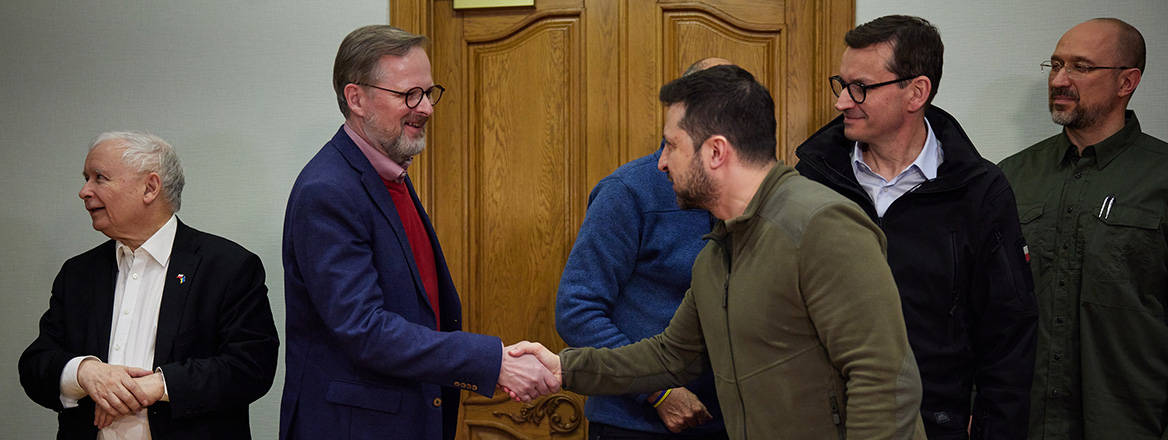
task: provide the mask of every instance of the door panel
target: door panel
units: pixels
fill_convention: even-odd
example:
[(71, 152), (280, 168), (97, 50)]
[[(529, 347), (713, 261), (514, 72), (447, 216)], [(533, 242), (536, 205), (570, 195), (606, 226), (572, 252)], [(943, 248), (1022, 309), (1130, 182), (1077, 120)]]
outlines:
[[(554, 304), (559, 278), (585, 210), (591, 187), (623, 163), (656, 150), (659, 143), (664, 111), (657, 99), (657, 90), (697, 59), (718, 55), (745, 67), (773, 92), (776, 104), (778, 157), (790, 161), (794, 147), (835, 114), (826, 78), (834, 73), (843, 49), (842, 35), (853, 24), (854, 6), (851, 0), (748, 1), (744, 0), (537, 0), (534, 7), (454, 11), (451, 0), (390, 0), (391, 22), (398, 27), (429, 36), (434, 78), (448, 90), (430, 120), (429, 147), (410, 170), (434, 224), (463, 304), (465, 330), (499, 336), (508, 344), (521, 340), (539, 341), (556, 351), (565, 347), (554, 328)], [(584, 439), (583, 396), (563, 392), (525, 405), (508, 401), (500, 392), (492, 399), (464, 392), (458, 439)]]
[[(468, 311), (476, 331), (497, 335), (508, 343), (524, 339), (555, 342), (554, 315), (548, 301), (552, 300), (559, 280), (558, 271), (548, 267), (550, 262), (563, 261), (571, 249), (571, 207), (585, 203), (583, 195), (573, 189), (573, 177), (579, 174), (581, 144), (579, 65), (579, 17), (548, 17), (529, 24), (508, 38), (487, 43), (468, 43), (468, 95), (476, 98), (462, 130), (471, 134), (472, 156), (469, 217), (472, 247), (465, 248), (474, 275), (460, 284), (475, 295), (467, 295)], [(530, 296), (538, 291), (539, 302)]]

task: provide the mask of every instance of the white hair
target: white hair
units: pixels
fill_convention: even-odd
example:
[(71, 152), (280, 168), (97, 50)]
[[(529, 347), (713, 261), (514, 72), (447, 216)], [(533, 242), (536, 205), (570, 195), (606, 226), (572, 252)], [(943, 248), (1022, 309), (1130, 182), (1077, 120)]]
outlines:
[(90, 152), (98, 145), (106, 141), (116, 141), (125, 148), (122, 157), (123, 163), (143, 173), (153, 172), (158, 174), (161, 180), (163, 195), (170, 206), (172, 213), (178, 212), (181, 206), (181, 195), (185, 182), (182, 168), (177, 154), (169, 143), (157, 136), (147, 133), (135, 131), (112, 131), (100, 134), (91, 143), (89, 147)]

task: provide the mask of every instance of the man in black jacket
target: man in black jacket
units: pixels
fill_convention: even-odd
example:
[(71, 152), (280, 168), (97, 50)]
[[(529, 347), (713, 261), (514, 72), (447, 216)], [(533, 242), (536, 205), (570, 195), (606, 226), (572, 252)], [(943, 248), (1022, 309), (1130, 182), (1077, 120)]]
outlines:
[(268, 391), (275, 375), (279, 342), (269, 303), (262, 264), (257, 255), (226, 239), (193, 229), (177, 219), (184, 179), (177, 154), (169, 144), (156, 136), (135, 132), (105, 132), (92, 143), (83, 168), (84, 183), (78, 194), (91, 218), (92, 226), (111, 239), (65, 262), (54, 281), (47, 311), (40, 320), (39, 334), (19, 359), (20, 382), (29, 398), (58, 414), (58, 439), (237, 439), (250, 437), (248, 406)]
[(858, 203), (883, 230), (888, 238), (888, 260), (900, 293), (909, 340), (919, 366), (923, 385), (922, 415), (929, 439), (979, 438), (1021, 439), (1026, 437), (1029, 392), (1033, 369), (1037, 310), (1012, 190), (998, 168), (980, 156), (954, 117), (930, 104), (936, 93), (942, 70), (943, 46), (936, 28), (922, 18), (886, 15), (848, 32), (839, 75), (830, 78), (841, 114), (797, 149), (799, 173), (830, 187)]

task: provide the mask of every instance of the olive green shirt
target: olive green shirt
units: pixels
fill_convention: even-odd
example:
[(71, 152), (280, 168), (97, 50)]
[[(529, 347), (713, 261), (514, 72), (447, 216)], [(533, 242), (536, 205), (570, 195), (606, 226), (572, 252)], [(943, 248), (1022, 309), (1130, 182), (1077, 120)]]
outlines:
[(1136, 115), (1128, 110), (1124, 128), (1098, 144), (1084, 148), (1081, 156), (1064, 132), (1040, 142), (1000, 163), (1015, 192), (1023, 233), (1027, 241), (1040, 313), (1035, 372), (1031, 395), (1030, 439), (1162, 439), (1168, 419), (1168, 285), (1168, 144), (1141, 132)]

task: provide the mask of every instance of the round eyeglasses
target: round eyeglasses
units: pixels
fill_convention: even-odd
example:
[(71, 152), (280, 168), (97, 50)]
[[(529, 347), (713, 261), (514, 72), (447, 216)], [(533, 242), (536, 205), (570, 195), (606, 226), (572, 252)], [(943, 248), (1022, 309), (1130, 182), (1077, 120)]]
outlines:
[(894, 80), (868, 85), (859, 81), (855, 81), (850, 83), (846, 82), (838, 75), (834, 75), (829, 78), (832, 90), (835, 96), (839, 97), (843, 90), (847, 90), (853, 102), (860, 104), (864, 102), (866, 98), (866, 94), (868, 90), (912, 79), (920, 75), (902, 77)]
[(424, 96), (428, 98), (431, 105), (436, 105), (441, 98), (445, 90), (444, 86), (438, 85), (434, 85), (428, 88), (414, 87), (403, 92), (365, 83), (354, 83), (354, 84), (373, 88), (389, 92), (403, 97), (408, 108), (412, 109), (417, 107)]

